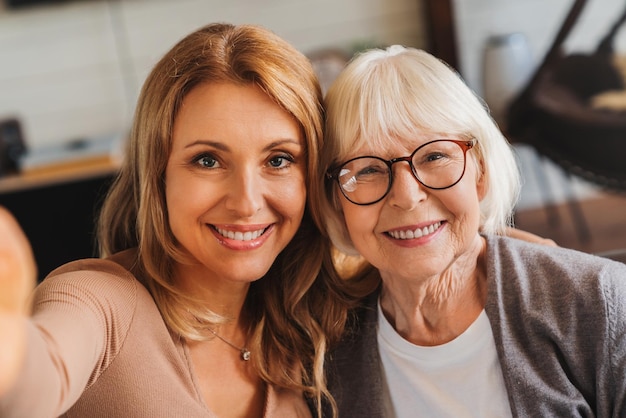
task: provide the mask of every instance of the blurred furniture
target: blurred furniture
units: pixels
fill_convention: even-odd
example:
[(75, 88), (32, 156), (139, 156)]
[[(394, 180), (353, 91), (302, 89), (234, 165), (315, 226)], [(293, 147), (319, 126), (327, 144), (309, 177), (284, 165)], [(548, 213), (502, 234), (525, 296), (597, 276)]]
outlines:
[(24, 141), (20, 121), (16, 118), (9, 118), (7, 119), (0, 120), (0, 176), (16, 173), (18, 170), (19, 159), (26, 151), (26, 147)]
[(453, 68), (459, 70), (456, 33), (454, 21), (454, 13), (452, 0), (424, 0), (426, 20), (429, 24), (428, 28), (429, 42), (429, 52), (441, 59)]
[(97, 255), (94, 231), (96, 215), (108, 186), (117, 172), (117, 163), (107, 156), (93, 158), (88, 158), (36, 168), (0, 179), (0, 205), (4, 206), (12, 212), (20, 223), (31, 243), (38, 267), (38, 280), (41, 281), (51, 270), (68, 261)]
[[(624, 78), (615, 64), (613, 40), (617, 32), (626, 19), (626, 9), (610, 28), (593, 53), (587, 55), (576, 53), (566, 55), (563, 51), (563, 43), (572, 29), (586, 4), (586, 0), (575, 0), (573, 5), (546, 55), (527, 85), (512, 102), (509, 108), (507, 124), (509, 137), (514, 141), (527, 143), (533, 146), (541, 155), (551, 159), (571, 175), (577, 175), (600, 186), (613, 190), (626, 191), (626, 111), (593, 106), (593, 96), (610, 91), (625, 90)], [(570, 194), (569, 202), (581, 241), (590, 239), (590, 234), (582, 211), (575, 196)], [(543, 181), (544, 187), (549, 187), (549, 181)]]
[(350, 54), (338, 48), (327, 48), (313, 51), (308, 54), (307, 55), (319, 80), (323, 95), (325, 96), (328, 90), (336, 78), (351, 58)]

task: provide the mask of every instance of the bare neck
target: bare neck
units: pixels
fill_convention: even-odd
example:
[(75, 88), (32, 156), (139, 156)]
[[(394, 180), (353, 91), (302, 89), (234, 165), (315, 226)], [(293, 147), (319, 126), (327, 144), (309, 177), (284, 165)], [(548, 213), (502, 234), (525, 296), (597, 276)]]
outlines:
[(469, 251), (459, 257), (442, 273), (415, 283), (394, 282), (390, 285), (383, 280), (383, 290), (381, 296), (381, 305), (384, 315), (398, 333), (407, 340), (417, 345), (432, 346), (443, 344), (452, 340), (464, 332), (479, 316), (485, 305), (487, 293), (486, 278), (483, 259), (485, 246), (484, 239), (479, 237)]

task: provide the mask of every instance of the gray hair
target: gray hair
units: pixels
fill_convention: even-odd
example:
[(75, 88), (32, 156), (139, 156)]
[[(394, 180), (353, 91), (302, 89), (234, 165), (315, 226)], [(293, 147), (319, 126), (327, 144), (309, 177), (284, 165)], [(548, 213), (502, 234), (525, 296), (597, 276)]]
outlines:
[[(323, 173), (346, 158), (350, 152), (366, 143), (384, 149), (396, 138), (411, 138), (418, 131), (475, 139), (474, 156), (487, 187), (486, 194), (480, 204), (481, 215), (480, 228), (483, 233), (502, 233), (507, 225), (512, 225), (512, 214), (520, 192), (521, 182), (513, 150), (490, 115), (486, 105), (466, 84), (456, 71), (426, 51), (395, 45), (384, 49), (373, 49), (357, 55), (337, 78), (329, 90), (326, 99), (327, 118), (324, 144), (321, 155)], [(332, 182), (320, 178), (324, 183), (325, 195), (320, 204), (328, 232), (335, 246), (347, 254), (356, 254), (343, 219), (337, 188)]]

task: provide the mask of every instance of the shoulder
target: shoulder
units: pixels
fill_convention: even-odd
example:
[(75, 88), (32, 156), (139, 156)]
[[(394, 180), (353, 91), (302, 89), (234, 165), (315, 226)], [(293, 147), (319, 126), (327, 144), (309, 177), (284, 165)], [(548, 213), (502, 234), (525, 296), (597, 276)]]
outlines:
[(63, 306), (101, 311), (122, 312), (134, 309), (139, 292), (147, 292), (131, 271), (135, 257), (133, 250), (128, 250), (105, 259), (84, 259), (70, 262), (55, 269), (36, 287), (34, 302), (35, 308), (47, 302), (54, 302), (58, 307)]
[[(488, 282), (488, 295), (485, 309), (489, 318), (507, 386), (521, 412), (532, 410), (537, 411), (535, 399), (520, 394), (551, 391), (555, 393), (574, 389), (582, 403), (590, 400), (604, 411), (607, 403), (602, 400), (613, 399), (622, 386), (625, 367), (623, 352), (626, 342), (626, 265), (615, 261), (570, 249), (534, 244), (504, 237), (487, 236), (487, 250), (486, 259)], [(540, 402), (547, 408), (558, 405), (550, 396)], [(572, 396), (571, 406), (579, 402)]]
[(136, 261), (136, 250), (132, 249), (115, 254), (107, 258), (92, 258), (82, 259), (66, 263), (55, 269), (46, 276), (43, 283), (67, 279), (70, 276), (75, 278), (79, 277), (87, 279), (90, 278), (106, 277), (110, 279), (118, 278), (121, 281), (131, 281), (136, 279), (131, 271)]
[(538, 304), (549, 305), (564, 299), (587, 306), (596, 303), (607, 303), (607, 298), (620, 298), (616, 294), (626, 297), (626, 264), (590, 254), (570, 249), (531, 243), (507, 237), (487, 236), (487, 272), (492, 293), (498, 293), (502, 299), (513, 295), (517, 298)]
[(67, 275), (68, 273), (87, 272), (94, 274), (101, 273), (105, 275), (109, 275), (121, 277), (132, 275), (130, 271), (133, 267), (136, 261), (136, 249), (130, 249), (115, 254), (106, 258), (89, 258), (72, 261), (60, 266), (48, 274), (45, 280), (51, 279), (55, 277)]
[(350, 311), (344, 331), (341, 340), (332, 350), (334, 360), (341, 362), (345, 359), (349, 364), (356, 358), (368, 355), (373, 347), (376, 347), (376, 335), (378, 324), (378, 300), (380, 292), (380, 287), (373, 292), (362, 298), (359, 304)]
[(377, 328), (378, 316), (378, 301), (381, 289), (379, 285), (374, 291), (363, 297), (355, 307), (349, 311), (349, 315), (347, 325), (347, 335), (361, 334), (365, 331)]
[(487, 262), (492, 270), (497, 270), (503, 273), (511, 272), (530, 271), (536, 274), (554, 276), (555, 281), (560, 278), (575, 279), (581, 279), (590, 276), (598, 277), (610, 275), (619, 277), (626, 274), (626, 264), (584, 252), (557, 246), (551, 246), (528, 242), (508, 237), (494, 236), (487, 236)]

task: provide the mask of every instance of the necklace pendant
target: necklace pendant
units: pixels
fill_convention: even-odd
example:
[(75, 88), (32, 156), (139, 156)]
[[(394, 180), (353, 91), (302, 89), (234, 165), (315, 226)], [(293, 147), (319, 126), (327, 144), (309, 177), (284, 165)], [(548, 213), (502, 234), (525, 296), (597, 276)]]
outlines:
[(242, 348), (241, 351), (241, 356), (242, 360), (247, 361), (251, 360), (250, 359), (251, 354), (249, 350), (245, 348)]

